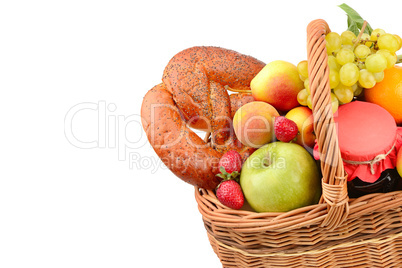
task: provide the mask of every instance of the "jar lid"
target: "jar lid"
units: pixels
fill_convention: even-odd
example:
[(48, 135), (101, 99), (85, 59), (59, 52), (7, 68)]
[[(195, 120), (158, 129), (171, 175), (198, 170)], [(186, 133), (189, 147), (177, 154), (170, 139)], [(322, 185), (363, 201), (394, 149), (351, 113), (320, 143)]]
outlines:
[[(334, 115), (334, 120), (337, 126), (338, 134), (338, 138), (341, 155), (344, 161), (345, 169), (349, 176), (348, 179), (351, 180), (357, 176), (362, 180), (368, 182), (373, 182), (380, 177), (381, 172), (386, 169), (396, 167), (387, 158), (395, 149), (397, 137), (397, 127), (394, 119), (390, 113), (383, 108), (376, 104), (360, 101), (354, 101), (347, 104), (341, 105), (338, 110)], [(368, 171), (361, 173), (355, 171), (358, 169)]]
[(395, 142), (397, 127), (393, 116), (383, 108), (376, 104), (360, 101), (355, 101), (340, 106), (336, 115), (334, 115), (334, 119), (337, 124), (339, 144), (342, 156), (343, 159), (355, 161), (367, 161), (375, 158), (378, 154), (382, 154), (384, 150), (390, 149)]

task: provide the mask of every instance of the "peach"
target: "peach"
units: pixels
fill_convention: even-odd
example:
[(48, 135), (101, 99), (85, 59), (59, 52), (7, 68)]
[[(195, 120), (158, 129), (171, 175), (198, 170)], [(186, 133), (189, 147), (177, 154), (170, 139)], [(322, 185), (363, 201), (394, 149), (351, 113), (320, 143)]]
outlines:
[(294, 64), (280, 60), (269, 62), (255, 77), (254, 77), (250, 84), (252, 95), (255, 100), (267, 102), (280, 111), (288, 111), (300, 105), (297, 100), (298, 92), (304, 88), (303, 82), (300, 78), (297, 68)]
[(235, 133), (239, 141), (243, 144), (250, 147), (258, 148), (272, 141), (274, 137), (274, 118), (280, 115), (279, 114), (278, 111), (271, 105), (267, 103), (259, 101), (255, 101), (246, 104), (239, 108), (236, 112), (233, 119), (233, 125)]
[(396, 168), (400, 176), (402, 177), (402, 147), (400, 147), (397, 155)]
[(314, 146), (316, 137), (314, 133), (314, 121), (311, 109), (305, 106), (299, 106), (292, 109), (284, 116), (287, 118), (293, 120), (297, 124), (299, 132), (296, 137), (296, 143), (305, 147), (313, 148)]

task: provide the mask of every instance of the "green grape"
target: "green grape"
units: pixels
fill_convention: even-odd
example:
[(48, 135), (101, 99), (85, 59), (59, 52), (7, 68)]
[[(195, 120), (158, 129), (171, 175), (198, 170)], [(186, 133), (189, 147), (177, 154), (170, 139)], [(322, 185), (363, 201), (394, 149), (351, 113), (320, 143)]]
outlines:
[(373, 88), (376, 83), (375, 77), (374, 77), (373, 73), (372, 73), (365, 69), (361, 69), (363, 70), (360, 70), (359, 80), (359, 84), (364, 88)]
[(377, 41), (378, 37), (386, 33), (383, 29), (378, 28), (374, 30), (373, 30), (370, 37), (372, 39), (370, 40)]
[(368, 33), (364, 33), (361, 35), (361, 39), (360, 39), (362, 43), (366, 45), (366, 46), (370, 48), (371, 46), (372, 48), (373, 42), (370, 42), (370, 35), (366, 34)]
[(384, 78), (384, 71), (381, 72), (373, 73), (373, 77), (374, 75), (375, 80), (377, 83), (382, 81)]
[(337, 61), (335, 56), (331, 55), (329, 56), (328, 57), (328, 65), (330, 69), (333, 69), (339, 71), (341, 67), (341, 66)]
[(397, 55), (395, 53), (391, 53), (391, 52), (385, 49), (381, 49), (377, 51), (377, 54), (381, 54), (386, 58), (387, 62), (387, 69), (392, 67), (396, 64), (397, 60)]
[(311, 95), (308, 95), (307, 100), (306, 102), (308, 107), (311, 109), (313, 109), (312, 106), (312, 99)]
[(353, 46), (351, 45), (343, 45), (341, 49), (345, 49), (353, 51)]
[(353, 45), (353, 40), (356, 39), (356, 35), (352, 32), (350, 31), (345, 31), (341, 33), (342, 46), (343, 45)]
[(302, 60), (304, 61), (299, 62), (297, 66), (297, 69), (300, 75), (306, 78), (308, 77), (308, 65), (307, 60)]
[(363, 88), (359, 86), (358, 87), (357, 85), (356, 90), (353, 91), (354, 96), (356, 97), (362, 94), (363, 90)]
[(366, 68), (368, 71), (374, 73), (384, 71), (386, 68), (388, 63), (386, 58), (381, 54), (373, 54), (368, 56), (365, 62)]
[(400, 50), (402, 47), (402, 39), (399, 35), (395, 34), (394, 35), (397, 40), (398, 40), (399, 46), (398, 50)]
[(358, 83), (355, 83), (355, 84), (351, 86), (351, 87), (354, 93), (359, 87)]
[(355, 57), (353, 51), (351, 50), (342, 48), (337, 54), (336, 57), (337, 62), (341, 65), (345, 65), (345, 64), (350, 62), (354, 62)]
[[(340, 81), (343, 85), (351, 87), (349, 86), (351, 86), (357, 82), (359, 78), (359, 68), (353, 63), (346, 63), (346, 64), (342, 66), (339, 72)], [(341, 102), (342, 100), (338, 98)]]
[(304, 82), (306, 78), (306, 77), (303, 76), (299, 74), (299, 78)]
[(310, 78), (306, 78), (304, 82), (304, 86), (308, 93), (309, 94), (311, 94), (310, 90), (309, 79)]
[(306, 89), (302, 89), (301, 92), (300, 90), (297, 96), (297, 99), (300, 105), (307, 106), (307, 98), (309, 95)]
[(331, 32), (327, 34), (325, 38), (326, 40), (326, 44), (327, 52), (330, 53), (334, 52), (340, 49), (341, 49), (342, 42), (341, 37), (338, 33), (334, 32)]
[(343, 104), (344, 104), (348, 103), (352, 101), (354, 96), (353, 91), (351, 86), (346, 86), (342, 84), (341, 84), (337, 86), (339, 87), (334, 88), (334, 90), (333, 91), (339, 101)]
[(358, 69), (362, 70), (360, 69), (366, 69), (365, 62), (363, 61), (357, 61), (353, 63), (358, 67)]
[(336, 87), (336, 85), (337, 87), (340, 81), (339, 77), (339, 73), (338, 71), (334, 69), (330, 69), (329, 76), (329, 81), (331, 90), (332, 89)]
[(338, 109), (339, 105), (339, 101), (335, 94), (331, 92), (331, 104), (332, 112), (335, 113)]
[(384, 34), (379, 37), (377, 42), (379, 49), (386, 49), (392, 53), (395, 53), (399, 48), (399, 42), (397, 38), (394, 35), (386, 33), (387, 34)]
[(371, 52), (370, 48), (366, 47), (368, 46), (363, 45), (359, 45), (355, 48), (354, 52), (357, 58), (361, 59), (365, 59)]

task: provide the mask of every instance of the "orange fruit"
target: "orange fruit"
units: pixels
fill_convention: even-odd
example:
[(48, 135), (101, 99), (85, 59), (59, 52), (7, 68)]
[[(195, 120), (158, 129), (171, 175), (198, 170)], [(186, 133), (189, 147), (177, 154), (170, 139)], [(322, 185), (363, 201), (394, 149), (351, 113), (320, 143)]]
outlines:
[(402, 67), (395, 65), (395, 66), (384, 71), (384, 79), (378, 83), (372, 88), (365, 89), (364, 92), (365, 100), (369, 102), (377, 104), (385, 109), (393, 116), (395, 120), (398, 125), (402, 124)]

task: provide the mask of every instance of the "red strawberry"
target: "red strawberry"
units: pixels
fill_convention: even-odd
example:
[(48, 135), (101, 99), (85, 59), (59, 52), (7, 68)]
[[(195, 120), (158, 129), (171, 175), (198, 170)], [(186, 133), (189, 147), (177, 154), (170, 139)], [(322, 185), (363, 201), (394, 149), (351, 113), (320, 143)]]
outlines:
[(218, 186), (216, 191), (216, 195), (219, 201), (224, 205), (230, 208), (235, 209), (239, 209), (243, 206), (244, 202), (244, 196), (242, 192), (242, 190), (240, 186), (236, 181), (232, 180), (225, 180)]
[(289, 142), (294, 139), (297, 135), (298, 133), (298, 129), (297, 124), (293, 121), (283, 116), (280, 116), (275, 118), (274, 128), (277, 139), (283, 142)]
[(226, 152), (221, 158), (219, 162), (219, 167), (222, 173), (221, 167), (223, 167), (225, 171), (226, 172), (230, 174), (234, 172), (240, 172), (242, 164), (242, 160), (241, 156), (238, 152), (234, 150), (229, 150), (231, 151)]

